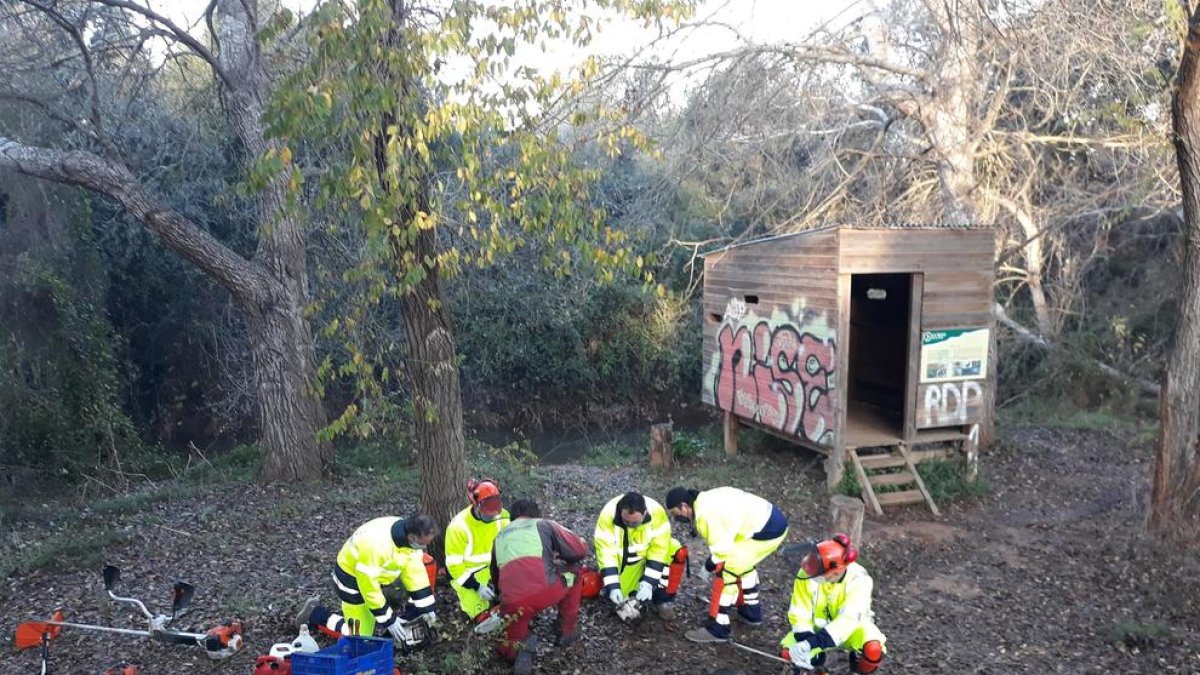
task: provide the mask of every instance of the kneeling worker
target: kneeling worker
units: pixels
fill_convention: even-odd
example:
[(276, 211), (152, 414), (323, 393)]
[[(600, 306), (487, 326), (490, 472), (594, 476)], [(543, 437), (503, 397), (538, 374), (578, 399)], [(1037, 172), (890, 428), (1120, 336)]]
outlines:
[(884, 657), (886, 638), (874, 623), (871, 602), (873, 582), (866, 570), (856, 562), (857, 552), (846, 535), (836, 534), (827, 541), (799, 545), (800, 569), (796, 575), (788, 614), (792, 630), (781, 642), (784, 658), (789, 658), (798, 669), (808, 670), (819, 669), (824, 666), (828, 652), (835, 649), (849, 652), (851, 671), (857, 673), (874, 673)]
[(458, 595), (461, 609), (475, 625), (477, 632), (490, 632), (499, 626), (499, 613), (492, 610), (496, 596), (491, 585), (490, 561), (493, 543), (497, 535), (510, 521), (509, 514), (503, 507), (498, 482), (489, 478), (470, 480), (466, 486), (471, 505), (458, 513), (447, 526), (445, 541), (446, 567), (451, 579), (451, 585)]
[[(436, 569), (432, 557), (424, 552), (437, 533), (436, 522), (429, 515), (417, 515), (410, 518), (386, 517), (376, 518), (360, 526), (342, 546), (332, 573), (337, 594), (343, 603), (341, 616), (315, 604), (315, 598), (309, 600), (299, 618), (301, 622), (330, 635), (390, 635), (403, 645), (413, 645), (413, 635), (406, 625), (419, 619), (432, 626), (436, 621), (433, 590)], [(382, 589), (398, 580), (408, 593), (406, 605), (401, 615), (394, 614)]]
[(594, 547), (603, 585), (601, 593), (615, 605), (622, 619), (636, 618), (638, 612), (626, 602), (629, 597), (642, 604), (652, 601), (660, 618), (670, 620), (675, 618), (674, 598), (681, 582), (688, 552), (671, 534), (670, 520), (666, 511), (659, 503), (636, 492), (630, 492), (609, 501), (600, 512), (594, 532)]

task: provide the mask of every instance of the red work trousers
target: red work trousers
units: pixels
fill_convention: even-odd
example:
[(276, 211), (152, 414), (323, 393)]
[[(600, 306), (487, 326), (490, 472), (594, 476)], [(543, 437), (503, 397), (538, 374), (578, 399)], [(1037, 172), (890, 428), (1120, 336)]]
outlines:
[(517, 649), (529, 632), (530, 623), (534, 616), (552, 606), (557, 606), (559, 614), (559, 626), (562, 636), (572, 635), (577, 629), (578, 612), (580, 607), (582, 586), (579, 582), (569, 587), (561, 577), (557, 583), (534, 594), (511, 602), (503, 597), (500, 606), (503, 617), (508, 621), (505, 638), (499, 642), (498, 650), (501, 656), (510, 662), (515, 660)]

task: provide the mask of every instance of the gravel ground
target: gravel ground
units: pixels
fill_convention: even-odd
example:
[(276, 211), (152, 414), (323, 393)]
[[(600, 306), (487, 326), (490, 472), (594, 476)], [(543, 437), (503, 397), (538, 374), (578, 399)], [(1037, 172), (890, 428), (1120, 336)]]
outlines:
[[(1200, 673), (1200, 562), (1194, 554), (1168, 549), (1142, 535), (1152, 451), (1111, 433), (1010, 428), (1002, 445), (984, 454), (983, 468), (993, 490), (980, 499), (943, 505), (940, 519), (919, 506), (889, 508), (885, 516), (867, 518), (861, 560), (875, 579), (874, 608), (890, 649), (882, 672), (901, 673)], [(174, 578), (188, 579), (198, 588), (186, 627), (201, 627), (234, 615), (245, 620), (249, 648), (229, 662), (214, 664), (197, 651), (125, 637), (66, 630), (53, 644), (53, 673), (97, 674), (122, 661), (141, 663), (143, 673), (250, 673), (254, 657), (294, 634), (289, 618), (307, 595), (318, 593), (333, 603), (326, 575), (339, 546), (357, 524), (375, 515), (408, 513), (417, 492), (408, 484), (374, 480), (368, 476), (317, 487), (231, 485), (117, 514), (68, 509), (49, 503), (44, 515), (4, 524), (10, 547), (52, 536), (82, 537), (106, 527), (118, 534), (99, 556), (123, 568), (125, 589), (148, 600), (165, 597)], [(731, 483), (778, 502), (790, 516), (790, 541), (824, 534), (827, 518), (819, 461), (804, 451), (775, 447), (729, 461), (700, 459), (668, 475), (635, 464), (604, 468), (578, 464), (541, 467), (522, 490), (540, 501), (546, 514), (590, 538), (595, 515), (607, 498), (638, 488), (661, 501), (669, 485), (682, 481), (701, 488)], [(681, 633), (703, 622), (707, 592), (689, 578), (680, 594), (680, 619), (672, 626), (650, 617), (630, 626), (617, 620), (604, 602), (586, 600), (581, 618), (585, 638), (566, 651), (543, 647), (537, 667), (543, 673), (779, 673), (771, 662), (728, 646), (693, 645)], [(70, 620), (136, 628), (135, 617), (105, 599), (97, 565), (64, 557), (47, 568), (6, 578), (0, 588), (0, 629), (10, 636), (17, 623), (63, 606)], [(453, 592), (443, 583), (438, 590), (441, 642), (417, 657), (398, 660), (405, 672), (506, 672), (485, 641), (471, 637), (459, 620)], [(792, 571), (775, 555), (760, 567), (766, 624), (757, 630), (734, 624), (738, 641), (772, 653), (785, 630)], [(0, 650), (0, 673), (37, 673), (41, 664), (35, 650), (18, 654), (10, 644)], [(552, 643), (553, 622), (547, 617), (535, 623), (535, 631)], [(702, 542), (685, 538), (697, 563), (707, 555)]]

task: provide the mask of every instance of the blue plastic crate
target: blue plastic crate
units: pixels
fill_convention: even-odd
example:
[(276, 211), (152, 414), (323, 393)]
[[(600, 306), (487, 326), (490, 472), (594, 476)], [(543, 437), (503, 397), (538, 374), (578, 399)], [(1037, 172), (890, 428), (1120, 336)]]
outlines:
[(290, 658), (292, 675), (393, 675), (394, 663), (393, 642), (389, 639), (358, 637), (343, 637), (333, 646), (322, 650), (314, 654), (294, 653)]

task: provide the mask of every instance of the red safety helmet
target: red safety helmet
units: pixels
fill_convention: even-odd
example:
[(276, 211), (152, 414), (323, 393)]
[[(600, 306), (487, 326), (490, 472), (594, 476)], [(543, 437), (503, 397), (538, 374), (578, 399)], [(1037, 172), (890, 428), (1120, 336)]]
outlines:
[(801, 574), (806, 578), (814, 578), (844, 572), (849, 564), (856, 561), (858, 552), (846, 534), (836, 533), (829, 539), (812, 545), (802, 557), (800, 565)]
[(502, 510), (501, 493), (498, 482), (490, 478), (483, 478), (478, 480), (474, 479), (469, 480), (466, 487), (471, 504), (476, 507), (477, 515), (485, 519), (493, 520), (500, 516)]
[(600, 574), (596, 570), (585, 567), (580, 569), (579, 575), (581, 586), (582, 597), (587, 598), (593, 598), (598, 596), (602, 588), (602, 579)]

